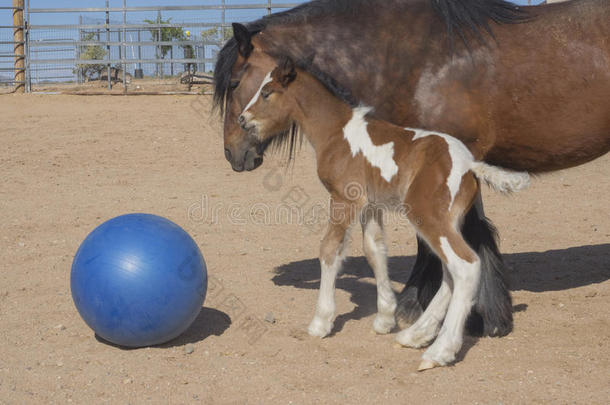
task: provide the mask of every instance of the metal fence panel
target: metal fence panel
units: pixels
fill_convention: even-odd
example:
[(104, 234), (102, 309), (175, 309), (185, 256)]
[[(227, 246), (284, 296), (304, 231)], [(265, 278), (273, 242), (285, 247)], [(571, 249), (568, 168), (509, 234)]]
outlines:
[[(95, 0), (83, 7), (81, 2), (75, 0), (72, 8), (50, 8), (48, 2), (41, 0), (26, 0), (24, 9), (26, 80), (27, 90), (40, 90), (60, 84), (86, 85), (103, 79), (104, 85), (110, 89), (117, 85), (127, 91), (137, 87), (136, 79), (155, 79), (159, 82), (180, 82), (189, 84), (195, 79), (210, 80), (218, 50), (231, 35), (231, 21), (250, 21), (271, 13), (291, 8), (305, 2), (301, 0), (276, 2), (271, 0), (254, 1), (250, 4), (243, 0), (219, 0), (206, 2), (215, 4), (150, 6), (141, 1), (134, 5), (135, 0), (123, 0), (123, 7), (110, 7), (109, 0)], [(14, 44), (8, 36), (0, 35), (0, 62)], [(0, 65), (0, 78), (8, 78), (10, 66)]]
[[(0, 93), (12, 92), (24, 89), (25, 83), (25, 60), (26, 56), (24, 51), (25, 41), (23, 37), (23, 7), (20, 6), (17, 1), (6, 1), (0, 8), (0, 23), (5, 24), (0, 26)], [(5, 25), (11, 23), (11, 25)]]

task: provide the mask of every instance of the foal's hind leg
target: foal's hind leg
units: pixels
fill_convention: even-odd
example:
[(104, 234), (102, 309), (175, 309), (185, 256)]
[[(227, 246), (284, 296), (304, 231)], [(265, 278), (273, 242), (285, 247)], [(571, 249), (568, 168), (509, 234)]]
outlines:
[(373, 329), (380, 334), (385, 334), (390, 332), (396, 324), (395, 320), (396, 300), (388, 274), (387, 261), (387, 250), (384, 239), (383, 224), (383, 212), (379, 209), (371, 206), (364, 209), (361, 218), (363, 233), (363, 246), (366, 257), (375, 274), (377, 287), (377, 309), (378, 311), (373, 324)]
[(444, 319), (448, 308), (451, 297), (452, 281), (448, 271), (443, 264), (443, 275), (441, 285), (426, 309), (413, 325), (399, 333), (396, 337), (397, 342), (404, 346), (416, 348), (427, 346), (437, 335)]
[(352, 217), (352, 212), (349, 205), (343, 202), (331, 197), (331, 217), (329, 227), (325, 236), (321, 243), (320, 250), (321, 277), (319, 294), (314, 317), (309, 326), (308, 332), (311, 336), (324, 337), (330, 334), (333, 326), (333, 322), (336, 308), (335, 299), (335, 286), (336, 278), (340, 270), (344, 257), (344, 250), (346, 243), (347, 231), (351, 223)]
[(436, 340), (426, 351), (422, 356), (423, 360), (420, 370), (448, 364), (453, 362), (462, 345), (465, 324), (474, 302), (480, 277), (480, 261), (478, 256), (468, 245), (460, 233), (448, 226), (440, 232), (441, 238), (430, 240), (431, 246), (441, 258), (453, 281), (453, 291), (447, 312), (442, 327)]

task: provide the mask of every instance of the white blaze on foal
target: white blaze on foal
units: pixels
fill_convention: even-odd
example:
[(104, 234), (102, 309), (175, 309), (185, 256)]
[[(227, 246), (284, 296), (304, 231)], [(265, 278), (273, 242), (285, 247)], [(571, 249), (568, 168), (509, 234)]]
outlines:
[(255, 94), (246, 106), (243, 111), (244, 115), (248, 113), (248, 109), (254, 105), (259, 98), (263, 89), (266, 84), (271, 82), (273, 80), (271, 76), (271, 72), (269, 72), (265, 77), (262, 82), (259, 88)]
[(361, 106), (353, 109), (353, 115), (351, 119), (343, 129), (344, 137), (348, 142), (351, 150), (352, 156), (356, 156), (361, 151), (363, 155), (372, 166), (380, 169), (382, 177), (389, 183), (398, 171), (398, 167), (394, 159), (394, 142), (390, 142), (380, 146), (374, 145), (367, 129), (368, 123), (364, 118), (373, 108)]

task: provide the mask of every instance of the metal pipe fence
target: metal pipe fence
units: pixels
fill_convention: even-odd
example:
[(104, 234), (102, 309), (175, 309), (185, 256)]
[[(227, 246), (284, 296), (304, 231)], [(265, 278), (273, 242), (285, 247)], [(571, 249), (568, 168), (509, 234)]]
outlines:
[[(140, 0), (122, 0), (122, 7), (115, 6), (118, 1), (100, 0), (91, 7), (49, 8), (48, 2), (40, 0), (20, 0), (24, 2), (22, 22), (11, 25), (0, 25), (0, 86), (25, 85), (25, 91), (43, 91), (63, 85), (84, 86), (96, 82), (111, 90), (116, 86), (125, 92), (138, 90), (142, 82), (155, 80), (157, 85), (181, 83), (189, 86), (199, 80), (210, 80), (217, 53), (227, 39), (232, 36), (231, 21), (250, 21), (271, 13), (294, 7), (306, 1), (279, 2), (260, 0), (252, 5), (243, 0), (208, 0), (204, 2), (215, 4), (193, 5), (143, 6)], [(25, 79), (16, 83), (14, 76), (15, 67), (2, 62), (11, 62), (17, 58), (23, 58)], [(17, 53), (12, 31), (23, 30), (23, 52)], [(4, 10), (15, 10), (0, 1), (0, 18)], [(83, 3), (74, 1), (76, 7)]]
[(9, 5), (4, 5), (0, 6), (0, 15), (5, 15), (6, 19), (0, 20), (0, 24), (3, 20), (12, 25), (0, 25), (0, 93), (11, 92), (24, 88), (26, 82), (25, 79), (25, 39), (21, 36), (23, 32), (23, 16), (24, 8), (23, 1), (12, 0), (4, 3)]

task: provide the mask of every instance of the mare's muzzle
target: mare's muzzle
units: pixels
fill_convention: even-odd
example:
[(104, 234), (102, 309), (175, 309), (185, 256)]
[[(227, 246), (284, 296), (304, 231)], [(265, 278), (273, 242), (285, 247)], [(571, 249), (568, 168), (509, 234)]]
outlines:
[(259, 145), (255, 143), (251, 142), (241, 147), (232, 148), (226, 147), (225, 150), (225, 156), (231, 165), (233, 170), (237, 172), (247, 171), (251, 171), (259, 167), (263, 162), (263, 154)]

